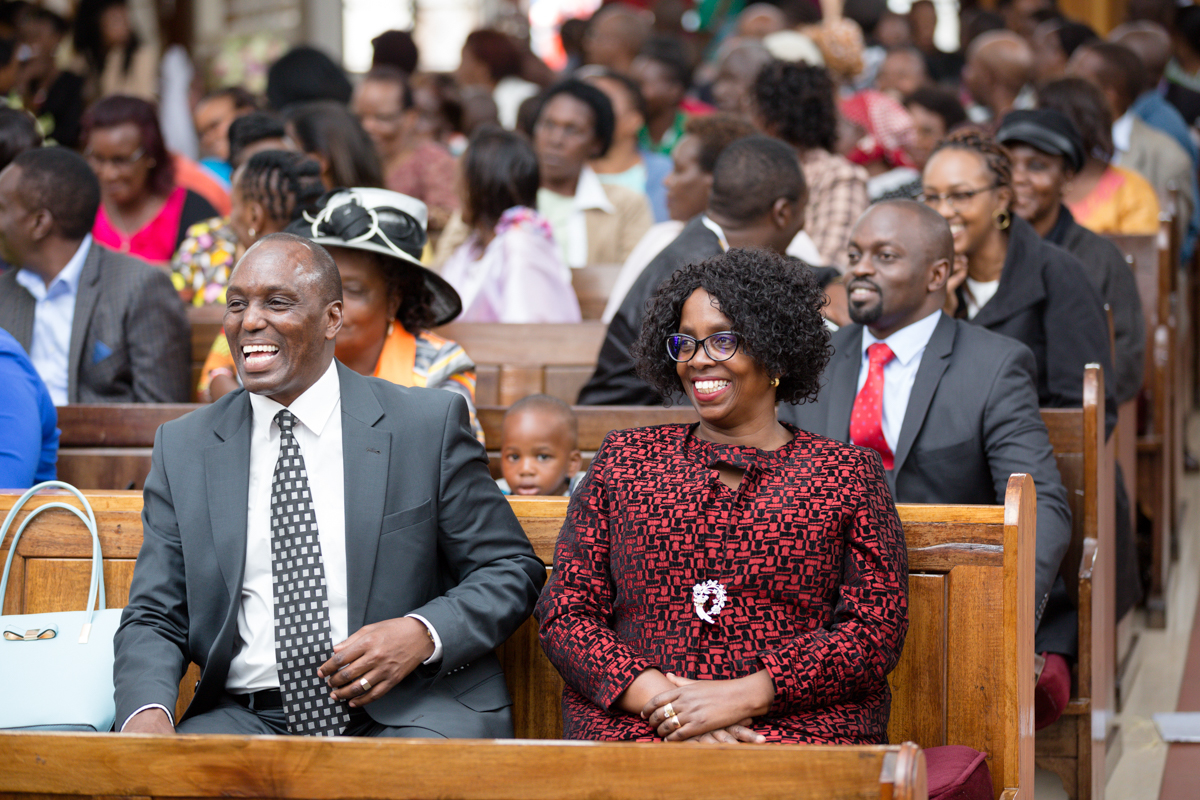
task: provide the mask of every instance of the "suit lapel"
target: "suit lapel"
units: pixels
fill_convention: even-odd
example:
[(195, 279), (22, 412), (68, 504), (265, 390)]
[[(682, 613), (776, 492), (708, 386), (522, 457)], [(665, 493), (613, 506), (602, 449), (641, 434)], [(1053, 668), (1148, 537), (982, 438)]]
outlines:
[(337, 367), (340, 382), (344, 475), (345, 531), (349, 631), (353, 633), (364, 625), (368, 595), (372, 580), (387, 493), (388, 467), (390, 463), (391, 433), (373, 427), (383, 416), (383, 409), (369, 387), (368, 381), (339, 363)]
[(81, 362), (84, 357), (83, 349), (92, 317), (100, 292), (101, 250), (98, 244), (92, 241), (80, 277), (70, 339), (68, 373), (69, 378), (68, 397), (70, 402), (77, 402), (78, 380), (80, 372)]
[(1040, 238), (1029, 224), (1014, 215), (1012, 219), (1009, 246), (996, 293), (979, 311), (970, 322), (983, 327), (990, 328), (1008, 319), (1024, 309), (1042, 300), (1045, 296), (1045, 289), (1040, 278), (1040, 265), (1035, 250), (1040, 243)]
[(830, 438), (850, 443), (849, 426), (856, 394), (858, 376), (860, 371), (862, 355), (862, 326), (854, 325), (851, 333), (833, 357), (830, 373), (830, 382), (827, 387), (828, 395), (828, 431)]
[(217, 562), (235, 607), (239, 605), (245, 565), (251, 433), (251, 407), (248, 393), (242, 392), (228, 407), (213, 430), (222, 443), (205, 448), (204, 455), (208, 505)]
[(943, 314), (927, 344), (913, 383), (895, 452), (892, 476), (898, 475), (923, 424), (931, 402), (942, 376), (948, 367), (955, 336), (955, 320)]

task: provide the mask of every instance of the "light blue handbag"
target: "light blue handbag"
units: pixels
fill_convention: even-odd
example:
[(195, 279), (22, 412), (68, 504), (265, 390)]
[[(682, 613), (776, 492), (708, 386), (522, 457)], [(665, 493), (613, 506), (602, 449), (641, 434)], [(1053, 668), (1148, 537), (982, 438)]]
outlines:
[[(10, 546), (0, 585), (0, 686), (6, 687), (4, 701), (0, 703), (0, 729), (43, 730), (110, 731), (115, 717), (113, 674), (113, 638), (120, 621), (121, 609), (106, 609), (101, 550), (94, 513), (84, 496), (72, 486), (54, 480), (35, 485), (19, 499), (0, 526), (0, 544), (4, 541), (12, 522), (29, 497), (46, 488), (66, 489), (82, 503), (82, 510), (64, 502), (49, 502), (31, 511), (18, 528)], [(23, 615), (3, 615), (3, 605), (10, 569), (19, 539), (30, 522), (42, 512), (57, 508), (73, 513), (84, 523), (93, 538), (92, 568), (87, 610)]]

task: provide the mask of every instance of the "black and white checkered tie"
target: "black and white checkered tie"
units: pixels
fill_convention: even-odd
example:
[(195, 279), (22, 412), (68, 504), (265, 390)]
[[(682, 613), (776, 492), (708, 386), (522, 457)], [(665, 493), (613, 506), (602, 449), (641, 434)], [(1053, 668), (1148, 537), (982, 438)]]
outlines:
[(303, 457), (293, 431), (295, 416), (285, 408), (274, 417), (280, 429), (280, 451), (274, 474), (271, 502), (271, 538), (276, 654), (280, 666), (279, 680), (289, 731), (294, 734), (333, 736), (342, 733), (350, 719), (347, 704), (331, 699), (328, 686), (317, 675), (318, 668), (333, 655), (329, 607), (318, 531)]

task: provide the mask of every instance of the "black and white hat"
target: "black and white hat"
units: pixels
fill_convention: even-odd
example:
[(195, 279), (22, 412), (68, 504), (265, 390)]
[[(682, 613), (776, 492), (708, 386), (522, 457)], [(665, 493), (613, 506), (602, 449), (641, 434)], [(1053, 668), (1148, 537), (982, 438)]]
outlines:
[(331, 191), (319, 200), (315, 209), (289, 225), (287, 232), (302, 236), (322, 245), (369, 251), (404, 262), (403, 268), (418, 270), (433, 296), (432, 308), (436, 325), (442, 325), (456, 318), (462, 311), (462, 301), (452, 286), (435, 273), (422, 265), (420, 259), (426, 243), (427, 209), (423, 202), (397, 192), (374, 188), (350, 188)]

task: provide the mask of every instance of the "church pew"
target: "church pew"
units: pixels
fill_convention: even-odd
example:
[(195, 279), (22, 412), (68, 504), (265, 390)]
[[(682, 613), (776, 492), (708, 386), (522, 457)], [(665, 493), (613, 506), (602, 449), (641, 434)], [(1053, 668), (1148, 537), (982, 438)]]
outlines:
[(476, 405), (509, 405), (530, 394), (545, 393), (572, 403), (593, 372), (607, 327), (598, 320), (573, 324), (450, 323), (435, 330), (437, 334), (460, 344), (477, 366)]
[(198, 307), (188, 307), (188, 317), (191, 324), (192, 400), (197, 400), (196, 391), (202, 368), (216, 337), (222, 333), (225, 306), (217, 304)]
[(619, 264), (590, 264), (582, 268), (572, 270), (571, 279), (580, 307), (583, 320), (600, 320), (614, 285), (623, 265)]
[[(917, 742), (922, 748), (961, 743), (988, 752), (996, 797), (1015, 798), (1032, 793), (1033, 748), (1032, 649), (1035, 493), (1027, 475), (1010, 479), (1006, 506), (898, 506), (908, 545), (910, 593), (910, 629), (904, 654), (889, 680), (894, 694), (888, 740)], [(188, 747), (154, 744), (153, 758), (131, 760), (103, 746), (114, 739), (71, 734), (0, 734), (0, 751), (11, 755), (0, 775), (0, 793), (209, 797), (216, 795), (263, 796), (253, 764), (276, 777), (267, 795), (282, 797), (336, 797), (323, 789), (307, 794), (300, 773), (318, 787), (321, 774), (301, 765), (317, 763), (317, 750), (289, 750), (285, 761), (301, 772), (280, 774), (252, 754), (260, 737), (231, 737), (227, 746), (242, 768), (219, 772), (224, 782), (210, 782), (187, 769), (187, 791), (170, 782), (174, 762), (215, 739), (196, 737)], [(9, 614), (68, 609), (85, 602), (91, 545), (75, 518), (57, 510), (42, 514), (21, 540), (14, 562), (6, 604)], [(520, 739), (553, 739), (561, 735), (560, 679), (543, 654), (531, 619), (499, 649), (514, 702), (514, 722)], [(125, 604), (140, 539), (140, 492), (89, 492), (100, 531), (107, 589), (112, 606)], [(607, 755), (606, 745), (553, 745), (566, 750), (511, 750), (511, 757), (532, 769), (547, 752), (560, 753), (597, 796), (626, 797), (622, 775), (670, 768), (643, 746), (620, 745), (626, 755)], [(512, 506), (537, 553), (549, 565), (568, 504), (565, 498), (511, 498)], [(861, 786), (857, 794), (839, 794), (832, 785), (808, 790), (798, 778), (762, 796), (755, 793), (775, 779), (739, 762), (721, 762), (732, 773), (756, 775), (738, 796), (807, 797), (901, 797), (899, 786)], [(469, 785), (413, 783), (407, 799), (440, 796), (506, 798), (508, 786), (491, 785), (486, 795), (473, 779)], [(507, 777), (507, 764), (494, 763), (498, 751), (475, 750), (486, 769), (454, 773)], [(80, 775), (60, 775), (61, 765), (80, 758), (75, 742), (89, 742), (87, 763), (99, 766)], [(570, 788), (551, 780), (521, 797), (575, 797)], [(345, 787), (356, 796), (399, 797), (347, 781)], [(197, 675), (184, 676), (177, 713), (185, 708)], [(0, 514), (6, 513), (19, 493), (0, 491)], [(378, 743), (362, 751), (344, 744), (348, 756), (405, 743)], [(737, 751), (742, 760), (752, 748), (710, 747), (711, 751)], [(783, 775), (796, 775), (802, 764), (774, 767)], [(155, 763), (153, 775), (128, 765)], [(708, 783), (705, 790), (719, 790), (725, 783)], [(151, 737), (118, 741), (163, 741)], [(405, 785), (395, 772), (395, 787)], [(793, 748), (765, 748), (783, 753)]]
[(1136, 503), (1151, 523), (1151, 547), (1150, 584), (1146, 589), (1147, 622), (1152, 627), (1165, 627), (1167, 587), (1173, 531), (1175, 493), (1174, 484), (1181, 472), (1182, 458), (1177, 421), (1175, 378), (1177, 371), (1178, 352), (1172, 303), (1172, 284), (1176, 270), (1172, 256), (1171, 227), (1165, 219), (1156, 235), (1110, 235), (1106, 236), (1132, 261), (1145, 318), (1147, 336), (1144, 379), (1139, 414), (1139, 434), (1137, 446)]
[(61, 432), (57, 469), (58, 478), (83, 490), (141, 489), (149, 472), (155, 432), (161, 424), (178, 418), (202, 406), (187, 404), (74, 404), (58, 407), (58, 426)]
[(1084, 406), (1079, 409), (1042, 409), (1041, 414), (1047, 427), (1061, 478), (1068, 494), (1072, 515), (1072, 542), (1060, 571), (1079, 609), (1079, 650), (1071, 699), (1061, 719), (1036, 734), (1036, 764), (1057, 773), (1072, 800), (1102, 800), (1109, 766), (1120, 756), (1120, 735), (1114, 723), (1113, 643), (1115, 603), (1115, 499), (1114, 440), (1104, 438), (1104, 378), (1100, 366), (1091, 363), (1084, 372)]

